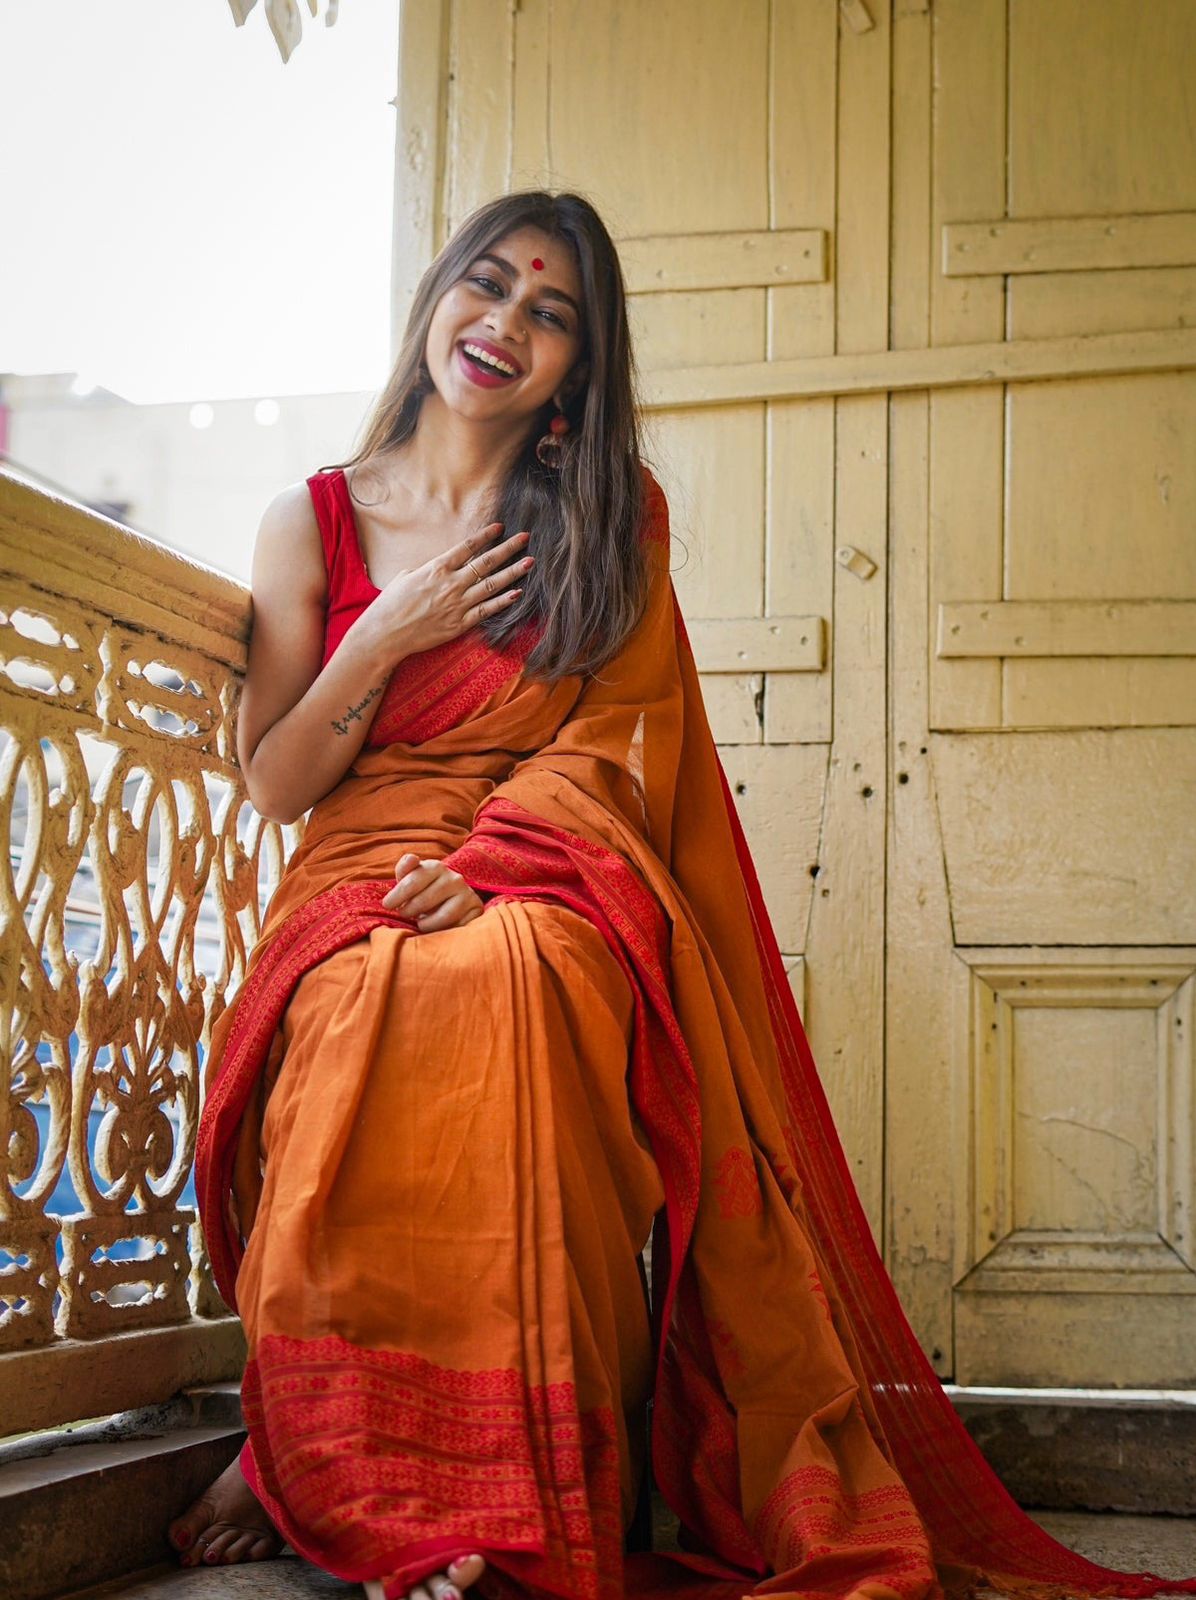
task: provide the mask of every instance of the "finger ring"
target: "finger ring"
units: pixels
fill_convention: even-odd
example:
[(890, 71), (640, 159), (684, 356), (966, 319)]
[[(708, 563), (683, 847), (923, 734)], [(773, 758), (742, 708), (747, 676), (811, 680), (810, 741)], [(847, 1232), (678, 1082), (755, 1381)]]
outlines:
[(474, 574), (475, 581), (480, 582), (482, 581), (481, 575), (479, 574), (472, 558), (469, 558), (467, 562)]

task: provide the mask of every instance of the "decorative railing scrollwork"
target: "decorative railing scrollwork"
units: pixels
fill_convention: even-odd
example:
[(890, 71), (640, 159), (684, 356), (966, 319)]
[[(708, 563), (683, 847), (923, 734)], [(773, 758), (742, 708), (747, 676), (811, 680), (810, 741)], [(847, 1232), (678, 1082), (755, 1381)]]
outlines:
[(245, 798), (235, 759), (235, 704), (245, 656), (250, 601), (244, 587), (101, 517), (0, 472), (0, 814), (9, 850), (0, 874), (0, 1046), (8, 1072), (0, 1104), (0, 1352), (29, 1351), (225, 1314), (212, 1288), (189, 1194), (202, 1061), (212, 1026), (243, 974), (264, 906), (299, 831), (263, 821)]

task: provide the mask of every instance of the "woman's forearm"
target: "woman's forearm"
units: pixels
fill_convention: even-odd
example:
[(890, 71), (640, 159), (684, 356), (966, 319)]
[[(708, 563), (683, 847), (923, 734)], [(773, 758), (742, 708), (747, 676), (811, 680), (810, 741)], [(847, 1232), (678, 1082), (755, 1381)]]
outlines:
[(250, 800), (258, 812), (274, 821), (292, 822), (337, 785), (360, 750), (377, 711), (389, 677), (404, 652), (394, 638), (381, 641), (363, 617), (354, 623), (302, 699), (263, 735), (243, 769)]

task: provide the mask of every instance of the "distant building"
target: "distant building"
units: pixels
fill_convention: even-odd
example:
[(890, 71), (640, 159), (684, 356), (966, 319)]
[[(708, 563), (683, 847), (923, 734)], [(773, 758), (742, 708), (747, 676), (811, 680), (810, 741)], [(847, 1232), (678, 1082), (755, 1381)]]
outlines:
[(218, 569), (247, 581), (255, 532), (265, 505), (281, 488), (351, 454), (375, 395), (367, 391), (138, 405), (100, 386), (84, 391), (75, 373), (28, 375), (0, 374), (0, 457), (5, 467), (52, 492), (63, 494)]

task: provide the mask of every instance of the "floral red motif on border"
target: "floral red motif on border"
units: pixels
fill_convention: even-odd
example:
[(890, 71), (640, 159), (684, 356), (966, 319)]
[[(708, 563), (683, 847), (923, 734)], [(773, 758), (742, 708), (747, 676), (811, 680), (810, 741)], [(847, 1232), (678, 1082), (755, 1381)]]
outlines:
[(516, 1369), (461, 1371), (440, 1366), (410, 1351), (364, 1349), (334, 1335), (307, 1341), (271, 1334), (262, 1340), (246, 1368), (242, 1405), (254, 1440), (269, 1441), (270, 1458), (255, 1457), (271, 1514), (341, 1569), (377, 1576), (381, 1553), (455, 1536), (519, 1554), (534, 1585), (554, 1588), (565, 1581), (579, 1600), (621, 1596), (622, 1536), (618, 1445), (614, 1413), (603, 1407), (580, 1415), (571, 1382), (530, 1388)]
[(715, 1169), (714, 1182), (718, 1198), (720, 1216), (728, 1220), (751, 1217), (762, 1214), (764, 1207), (754, 1163), (748, 1151), (739, 1146), (731, 1146), (719, 1159)]

